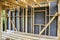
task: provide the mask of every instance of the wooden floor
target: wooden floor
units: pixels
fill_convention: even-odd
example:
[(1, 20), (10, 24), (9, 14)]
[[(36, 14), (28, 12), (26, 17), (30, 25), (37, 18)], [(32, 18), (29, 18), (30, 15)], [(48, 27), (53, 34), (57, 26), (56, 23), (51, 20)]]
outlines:
[(42, 36), (36, 35), (25, 33), (17, 32), (9, 31), (7, 32), (3, 32), (2, 35), (3, 33), (2, 37), (3, 39), (1, 40), (6, 40), (8, 38), (11, 40), (26, 40), (24, 39), (29, 40), (57, 40), (57, 37), (55, 37), (49, 36), (51, 37), (47, 36), (44, 36), (40, 35)]

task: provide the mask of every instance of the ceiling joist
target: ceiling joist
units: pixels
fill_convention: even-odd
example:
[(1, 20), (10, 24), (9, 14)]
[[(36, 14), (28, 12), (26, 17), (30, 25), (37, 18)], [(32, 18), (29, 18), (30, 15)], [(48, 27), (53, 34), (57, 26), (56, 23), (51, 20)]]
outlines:
[[(1, 4), (7, 7), (14, 8), (15, 7), (16, 9), (17, 6), (21, 6), (26, 8), (26, 5), (28, 5), (32, 7), (41, 7), (48, 6), (48, 1), (49, 2), (57, 1), (55, 0), (16, 0), (18, 1), (14, 0), (1, 0), (1, 2), (0, 0)], [(40, 3), (47, 3), (47, 4), (43, 4), (43, 5)]]

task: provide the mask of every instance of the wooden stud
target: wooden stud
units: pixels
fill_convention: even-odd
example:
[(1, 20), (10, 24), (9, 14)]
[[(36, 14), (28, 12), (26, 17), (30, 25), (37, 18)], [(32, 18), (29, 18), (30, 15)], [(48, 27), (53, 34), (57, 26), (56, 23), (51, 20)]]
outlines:
[(24, 7), (23, 10), (23, 23), (22, 28), (23, 26), (23, 33), (24, 31)]
[(47, 10), (36, 10), (33, 12), (45, 12)]
[(33, 29), (32, 24), (32, 18), (33, 20), (32, 15), (33, 17), (32, 12), (33, 12), (31, 7), (31, 34), (32, 32), (32, 27)]
[(33, 29), (33, 35), (34, 33), (34, 7), (33, 10), (33, 27), (32, 25)]
[(1, 19), (1, 10), (2, 10), (0, 5), (0, 40), (2, 40), (2, 30)]
[(39, 25), (39, 34), (41, 30), (41, 25)]
[(45, 24), (33, 24), (36, 25), (40, 25), (45, 26)]
[(58, 5), (58, 30), (57, 34), (58, 40), (60, 40), (60, 0), (57, 2), (59, 2)]
[(26, 10), (25, 21), (25, 31), (27, 34), (27, 20), (28, 10), (28, 6), (26, 4)]
[[(46, 19), (47, 17), (46, 18), (47, 12), (47, 8), (45, 6), (45, 11), (46, 9), (45, 14), (45, 24), (47, 24), (46, 20), (47, 21)], [(46, 34), (46, 29), (45, 31), (45, 36)]]
[(46, 4), (42, 4), (44, 5), (40, 4), (40, 6), (36, 5), (33, 5), (33, 8), (44, 7), (48, 7), (50, 5)]
[[(50, 1), (49, 3), (49, 22), (50, 20)], [(50, 23), (49, 26), (49, 31), (48, 35), (50, 36)]]

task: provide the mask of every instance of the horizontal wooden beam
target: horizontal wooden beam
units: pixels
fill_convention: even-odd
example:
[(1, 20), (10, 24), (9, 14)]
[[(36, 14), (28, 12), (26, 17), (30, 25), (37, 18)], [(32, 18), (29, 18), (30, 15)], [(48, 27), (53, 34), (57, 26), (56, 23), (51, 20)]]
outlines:
[[(13, 6), (16, 7), (16, 6), (22, 6), (22, 7), (26, 7), (26, 5), (32, 6), (31, 7), (43, 7), (43, 5), (41, 6), (41, 4), (40, 3), (42, 3), (42, 2), (51, 2), (56, 0), (18, 0), (17, 2), (16, 0), (1, 0), (2, 3), (4, 1), (4, 2), (8, 2), (2, 5), (8, 6), (11, 7)], [(38, 6), (34, 5), (37, 4)], [(46, 4), (45, 6), (47, 6)], [(9, 3), (7, 4), (7, 3)]]
[(33, 8), (44, 7), (48, 7), (50, 5), (48, 4), (40, 4), (40, 6), (36, 5), (33, 6)]
[(19, 6), (26, 7), (26, 5), (20, 2), (20, 3), (17, 1), (12, 1), (14, 2), (10, 1), (12, 0), (8, 1), (9, 0), (5, 1), (9, 3), (7, 4), (10, 4), (12, 6)]

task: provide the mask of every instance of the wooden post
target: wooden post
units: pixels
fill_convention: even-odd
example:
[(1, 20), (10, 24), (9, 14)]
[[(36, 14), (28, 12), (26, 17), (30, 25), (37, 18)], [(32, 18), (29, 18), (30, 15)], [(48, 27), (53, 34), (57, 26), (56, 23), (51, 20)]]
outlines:
[(59, 1), (58, 8), (58, 40), (60, 40), (60, 3)]
[(24, 7), (23, 10), (23, 23), (22, 28), (23, 26), (23, 33), (24, 31)]
[(33, 35), (34, 33), (34, 8), (32, 9), (33, 11), (33, 27), (32, 25), (33, 29)]
[[(50, 20), (50, 1), (49, 3), (49, 22)], [(49, 26), (49, 30), (48, 34), (50, 37), (50, 23)]]
[(0, 40), (2, 40), (2, 31), (1, 20), (1, 5), (0, 7)]
[(26, 16), (25, 22), (26, 27), (25, 25), (25, 31), (27, 34), (27, 17), (28, 7), (26, 5), (26, 15), (25, 18)]
[[(47, 16), (46, 18), (47, 12), (47, 7), (45, 7), (45, 26), (47, 24), (46, 19), (47, 21)], [(45, 31), (45, 36), (46, 34), (46, 29)]]
[(32, 18), (33, 20), (32, 16), (33, 18), (32, 13), (33, 12), (31, 7), (31, 34), (32, 32), (32, 27), (33, 29), (32, 25), (33, 24), (32, 21), (33, 23)]

